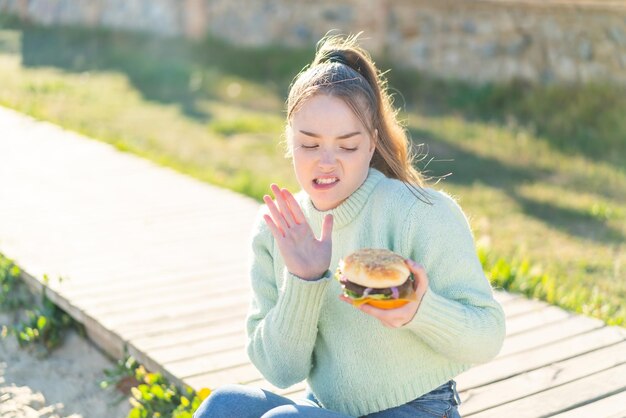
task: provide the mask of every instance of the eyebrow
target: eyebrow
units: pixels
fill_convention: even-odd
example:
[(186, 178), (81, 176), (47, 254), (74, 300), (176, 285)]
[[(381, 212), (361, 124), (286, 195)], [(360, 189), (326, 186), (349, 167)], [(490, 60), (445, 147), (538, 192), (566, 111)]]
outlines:
[[(361, 132), (360, 131), (356, 131), (354, 132), (353, 132), (336, 137), (336, 139), (346, 139), (356, 135), (361, 134)], [(302, 130), (300, 130), (300, 132), (308, 136), (314, 137), (316, 138), (320, 138), (320, 135), (306, 131)]]

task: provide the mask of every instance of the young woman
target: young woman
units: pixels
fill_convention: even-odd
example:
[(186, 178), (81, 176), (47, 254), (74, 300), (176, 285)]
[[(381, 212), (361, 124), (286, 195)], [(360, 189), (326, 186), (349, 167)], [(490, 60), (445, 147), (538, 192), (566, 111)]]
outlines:
[[(251, 278), (253, 295), (247, 321), (248, 353), (251, 360), (269, 382), (282, 389), (307, 379), (307, 398), (295, 401), (258, 388), (229, 384), (215, 390), (196, 411), (195, 418), (360, 417), (380, 418), (425, 417), (458, 417), (459, 399), (453, 378), (474, 364), (489, 361), (499, 352), (504, 336), (504, 315), (481, 268), (467, 219), (455, 201), (443, 192), (426, 187), (419, 173), (413, 168), (409, 140), (397, 120), (384, 81), (367, 52), (357, 45), (357, 37), (328, 36), (320, 41), (313, 64), (298, 75), (292, 84), (287, 103), (286, 139), (301, 192), (295, 195), (276, 185), (270, 185), (274, 198), (266, 196), (253, 236)], [(353, 306), (332, 276), (340, 259), (361, 248), (386, 248), (404, 257), (416, 281), (417, 301), (387, 311), (369, 305)]]

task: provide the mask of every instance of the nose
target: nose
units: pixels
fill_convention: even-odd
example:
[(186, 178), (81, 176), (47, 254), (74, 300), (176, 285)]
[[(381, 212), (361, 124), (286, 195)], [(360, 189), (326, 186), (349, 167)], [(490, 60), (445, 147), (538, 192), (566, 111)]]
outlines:
[(333, 151), (326, 149), (322, 149), (321, 152), (320, 156), (319, 163), (320, 168), (325, 169), (330, 169), (334, 168), (336, 161), (335, 155)]

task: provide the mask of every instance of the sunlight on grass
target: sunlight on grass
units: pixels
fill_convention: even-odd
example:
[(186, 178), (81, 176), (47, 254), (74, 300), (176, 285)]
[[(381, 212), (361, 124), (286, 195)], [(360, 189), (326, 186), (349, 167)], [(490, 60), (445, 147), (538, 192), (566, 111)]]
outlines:
[(560, 277), (544, 272), (542, 268), (536, 265), (531, 265), (528, 259), (516, 259), (508, 260), (496, 257), (486, 248), (479, 248), (478, 252), (482, 265), (494, 287), (518, 293), (522, 293), (531, 298), (544, 300), (550, 303), (572, 311), (601, 319), (610, 325), (626, 325), (626, 311), (625, 306), (609, 302), (597, 286), (589, 288), (579, 287), (574, 289), (564, 284), (564, 280)]

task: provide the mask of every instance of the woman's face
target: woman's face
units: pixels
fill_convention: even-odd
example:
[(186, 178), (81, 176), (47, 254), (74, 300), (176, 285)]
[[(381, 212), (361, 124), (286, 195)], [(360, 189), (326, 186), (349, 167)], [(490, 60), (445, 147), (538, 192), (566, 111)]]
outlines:
[(327, 95), (319, 94), (308, 99), (300, 109), (292, 116), (288, 134), (296, 177), (300, 185), (310, 197), (317, 210), (324, 211), (335, 208), (357, 190), (366, 179), (375, 147), (374, 142), (366, 129), (347, 104), (341, 99)]

